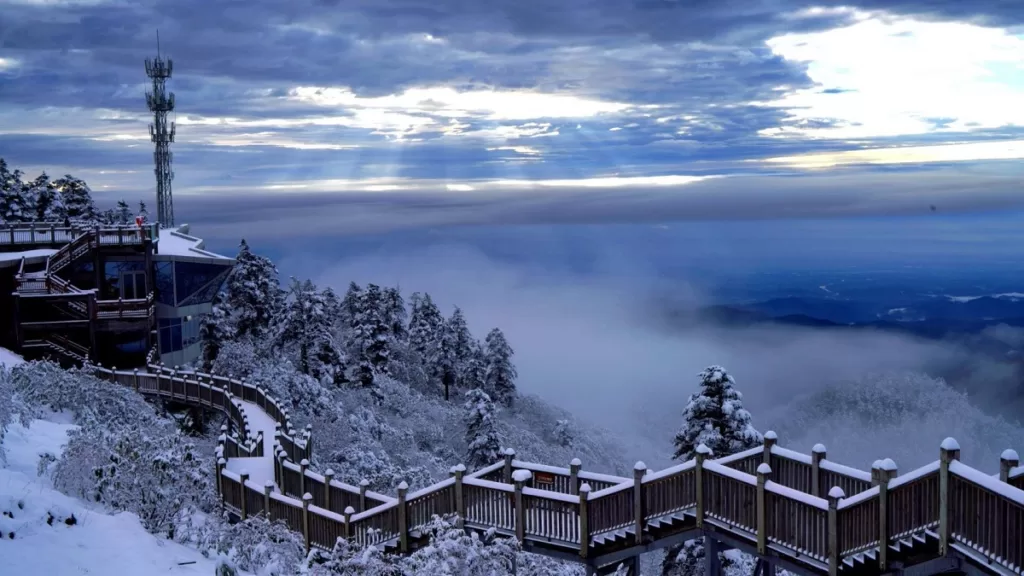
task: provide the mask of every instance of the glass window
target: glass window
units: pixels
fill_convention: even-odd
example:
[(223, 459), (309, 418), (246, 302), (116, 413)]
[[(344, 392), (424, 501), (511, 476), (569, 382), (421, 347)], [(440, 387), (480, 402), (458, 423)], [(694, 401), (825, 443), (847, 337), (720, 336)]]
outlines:
[(182, 350), (182, 318), (159, 318), (158, 322), (159, 338), (158, 336), (160, 351), (162, 354)]
[(116, 348), (120, 351), (126, 353), (143, 353), (148, 352), (146, 349), (146, 338), (143, 336), (142, 338), (126, 342), (117, 343)]
[(173, 262), (155, 262), (155, 270), (157, 298), (158, 302), (171, 306), (175, 306), (174, 297), (174, 285)]
[[(214, 264), (205, 264), (186, 262), (176, 262), (174, 275), (176, 294), (178, 305), (188, 305), (211, 301), (219, 288), (224, 276), (230, 268), (226, 265)], [(198, 298), (208, 295), (208, 299), (203, 300)]]
[(171, 336), (171, 349), (175, 351), (181, 350), (183, 348), (182, 343), (182, 328), (180, 324), (170, 328)]

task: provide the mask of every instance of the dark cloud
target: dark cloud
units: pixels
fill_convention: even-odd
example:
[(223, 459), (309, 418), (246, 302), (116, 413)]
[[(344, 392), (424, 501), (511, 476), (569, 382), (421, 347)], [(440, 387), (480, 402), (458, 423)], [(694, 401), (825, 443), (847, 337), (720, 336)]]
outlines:
[(486, 190), (451, 192), (436, 188), (414, 192), (362, 192), (262, 195), (241, 189), (234, 194), (180, 197), (176, 204), (186, 220), (202, 224), (203, 235), (220, 238), (237, 238), (256, 228), (266, 237), (281, 239), (329, 234), (354, 235), (404, 229), (476, 225), (571, 224), (645, 222), (649, 223), (748, 220), (869, 217), (931, 214), (930, 205), (936, 205), (943, 215), (1024, 209), (1024, 197), (1020, 193), (1021, 168), (989, 169), (987, 165), (969, 171), (953, 168), (882, 173), (860, 169), (847, 169), (825, 174), (800, 176), (752, 175), (715, 179), (682, 186), (634, 186), (618, 188), (581, 188)]

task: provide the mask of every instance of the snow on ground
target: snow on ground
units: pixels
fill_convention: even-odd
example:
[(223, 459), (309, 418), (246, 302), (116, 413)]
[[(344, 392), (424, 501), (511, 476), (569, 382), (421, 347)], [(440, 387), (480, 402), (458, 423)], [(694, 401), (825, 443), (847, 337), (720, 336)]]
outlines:
[[(216, 561), (203, 557), (198, 551), (154, 536), (144, 529), (135, 515), (127, 513), (108, 514), (54, 490), (47, 479), (38, 477), (36, 471), (40, 453), (50, 452), (58, 456), (73, 425), (35, 419), (27, 429), (15, 423), (10, 426), (4, 442), (7, 451), (8, 465), (0, 470), (0, 574), (44, 574), (50, 576), (115, 575), (130, 574), (135, 576), (164, 575), (214, 575)], [(73, 516), (75, 520), (71, 526), (64, 522)]]
[(247, 415), (252, 434), (255, 435), (262, 431), (264, 440), (264, 456), (260, 458), (233, 458), (228, 460), (227, 469), (235, 473), (248, 472), (250, 481), (260, 487), (265, 486), (267, 481), (274, 482), (274, 461), (272, 453), (276, 423), (273, 418), (254, 403), (242, 401), (241, 406), (243, 413)]
[(0, 347), (0, 365), (6, 366), (8, 369), (24, 362), (24, 359), (19, 355), (7, 349)]

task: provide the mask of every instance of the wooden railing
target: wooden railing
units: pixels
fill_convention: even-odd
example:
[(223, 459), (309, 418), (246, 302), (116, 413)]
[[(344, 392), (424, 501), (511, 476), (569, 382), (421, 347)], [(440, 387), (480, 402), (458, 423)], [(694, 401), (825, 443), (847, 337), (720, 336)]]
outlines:
[[(876, 461), (871, 474), (829, 462), (819, 444), (811, 457), (779, 447), (773, 434), (766, 434), (766, 445), (716, 460), (703, 446), (695, 459), (652, 474), (639, 462), (632, 479), (584, 472), (576, 460), (566, 469), (518, 461), (510, 450), (500, 462), (468, 474), (463, 466), (452, 467), (451, 477), (411, 494), (403, 481), (396, 499), (334, 480), (331, 470), (321, 473), (310, 469), (312, 434), (308, 428), (299, 434), (291, 425), (288, 412), (262, 388), (233, 378), (194, 372), (179, 372), (151, 364), (152, 373), (108, 371), (112, 379), (143, 392), (220, 409), (239, 424), (239, 439), (218, 442), (218, 489), (225, 507), (243, 519), (256, 513), (282, 520), (305, 537), (307, 546), (331, 549), (338, 538), (350, 538), (361, 545), (387, 546), (406, 552), (434, 516), (456, 516), (467, 528), (493, 529), (512, 537), (576, 552), (582, 558), (601, 553), (604, 544), (625, 538), (639, 543), (650, 537), (644, 532), (672, 517), (686, 529), (725, 530), (765, 554), (774, 548), (817, 572), (836, 574), (856, 556), (875, 562), (885, 571), (891, 546), (911, 538), (937, 534), (943, 554), (953, 549), (979, 556), (987, 562), (1019, 575), (1024, 558), (1024, 491), (1013, 485), (1023, 475), (1015, 452), (1004, 452), (999, 479), (959, 463), (959, 449), (951, 438), (943, 443), (940, 460), (898, 477), (892, 460)], [(279, 424), (273, 444), (276, 482), (262, 486), (225, 467), (223, 458), (258, 454), (269, 445), (249, 430), (239, 402), (255, 402)], [(833, 483), (825, 498), (807, 492), (829, 481)], [(554, 476), (554, 482), (537, 484), (537, 474)], [(606, 486), (594, 491), (586, 474)], [(842, 482), (854, 489), (867, 487), (847, 497)]]

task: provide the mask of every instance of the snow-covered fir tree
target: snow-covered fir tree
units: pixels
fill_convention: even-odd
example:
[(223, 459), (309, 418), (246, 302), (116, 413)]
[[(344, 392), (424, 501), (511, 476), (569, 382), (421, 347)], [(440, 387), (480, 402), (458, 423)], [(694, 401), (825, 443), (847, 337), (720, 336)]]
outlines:
[(344, 357), (336, 344), (332, 329), (334, 320), (331, 316), (333, 291), (327, 298), (309, 279), (301, 282), (293, 277), (279, 327), (277, 342), (285, 348), (295, 350), (297, 358), (297, 366), (302, 373), (309, 375), (322, 382), (341, 383), (343, 379), (344, 365)]
[(428, 372), (434, 382), (440, 383), (444, 399), (448, 401), (457, 382), (459, 365), (456, 353), (455, 337), (449, 322), (443, 322), (435, 344), (430, 351), (430, 356), (426, 363)]
[(518, 376), (512, 361), (513, 351), (500, 328), (493, 328), (486, 338), (485, 361), (486, 367), (485, 388), (500, 405), (511, 406), (516, 394), (515, 380)]
[(32, 208), (32, 219), (41, 222), (60, 222), (67, 215), (61, 197), (45, 172), (28, 185), (27, 195), (29, 204)]
[(393, 341), (402, 341), (407, 339), (407, 330), (406, 325), (407, 317), (407, 312), (404, 300), (398, 287), (392, 287), (383, 289), (383, 299), (382, 306), (386, 318), (390, 325), (390, 330)]
[(490, 397), (482, 390), (478, 388), (466, 392), (465, 412), (467, 453), (466, 458), (466, 465), (472, 469), (479, 468), (494, 463), (499, 457), (501, 443), (496, 430), (496, 422), (495, 407)]
[[(691, 396), (683, 414), (683, 426), (674, 438), (675, 451), (674, 458), (685, 461), (694, 457), (698, 446), (702, 444), (709, 448), (716, 459), (760, 445), (764, 439), (751, 423), (751, 414), (742, 407), (742, 394), (734, 388), (735, 382), (722, 366), (713, 365), (703, 370), (698, 376), (700, 380), (700, 390)], [(703, 573), (703, 543), (696, 540), (668, 548), (662, 569), (664, 576), (696, 576)], [(729, 560), (723, 555), (719, 556), (725, 567)]]
[(131, 213), (131, 210), (127, 202), (123, 199), (118, 201), (116, 206), (117, 224), (126, 225), (135, 220)]
[(462, 387), (466, 389), (480, 388), (486, 391), (490, 394), (486, 389), (486, 360), (484, 347), (478, 340), (472, 339), (470, 342), (470, 352), (468, 357), (465, 361), (462, 373), (463, 380)]
[(226, 340), (230, 339), (234, 333), (234, 328), (230, 320), (225, 301), (228, 296), (222, 291), (215, 295), (210, 313), (203, 315), (200, 326), (201, 350), (201, 359), (204, 371), (210, 371)]
[(143, 223), (149, 223), (149, 214), (145, 202), (141, 201), (139, 203), (139, 209), (138, 216), (142, 218)]
[(281, 309), (283, 298), (283, 293), (278, 282), (278, 270), (268, 258), (253, 253), (243, 238), (236, 259), (236, 263), (229, 274), (226, 283), (227, 301), (238, 336), (251, 336), (260, 337), (268, 331), (272, 320)]
[(700, 372), (700, 390), (691, 396), (683, 413), (684, 424), (674, 438), (675, 449), (674, 458), (685, 461), (695, 457), (696, 449), (702, 443), (709, 448), (716, 457), (723, 457), (761, 444), (763, 437), (751, 424), (751, 414), (742, 406), (742, 394), (734, 388), (735, 382), (725, 369), (719, 366), (711, 366)]
[(375, 284), (367, 284), (364, 290), (353, 284), (348, 292), (354, 297), (343, 305), (352, 316), (349, 348), (351, 361), (349, 379), (365, 387), (372, 386), (377, 375), (389, 375), (392, 345), (392, 323), (388, 313), (385, 291)]
[(440, 311), (428, 294), (415, 293), (410, 297), (411, 309), (408, 332), (409, 348), (424, 361), (429, 361), (433, 353), (434, 348), (438, 345), (444, 329), (444, 319)]
[(556, 443), (562, 446), (567, 447), (572, 446), (575, 438), (575, 435), (571, 427), (571, 422), (567, 419), (559, 419), (556, 423), (552, 434)]
[(94, 222), (99, 219), (89, 186), (82, 180), (67, 174), (53, 182), (55, 188), (60, 194), (62, 203), (66, 210), (67, 217), (74, 221)]
[(355, 329), (356, 321), (361, 305), (362, 293), (362, 289), (357, 283), (353, 281), (349, 285), (344, 296), (341, 301), (341, 314), (340, 319), (342, 324), (347, 330), (351, 330)]
[(456, 380), (455, 384), (459, 389), (469, 389), (467, 373), (473, 353), (473, 339), (461, 309), (457, 305), (447, 323), (447, 330), (454, 357)]
[(25, 185), (22, 179), (23, 173), (19, 170), (9, 170), (5, 162), (0, 158), (0, 221), (11, 223), (17, 223), (27, 221), (31, 212), (25, 200)]

